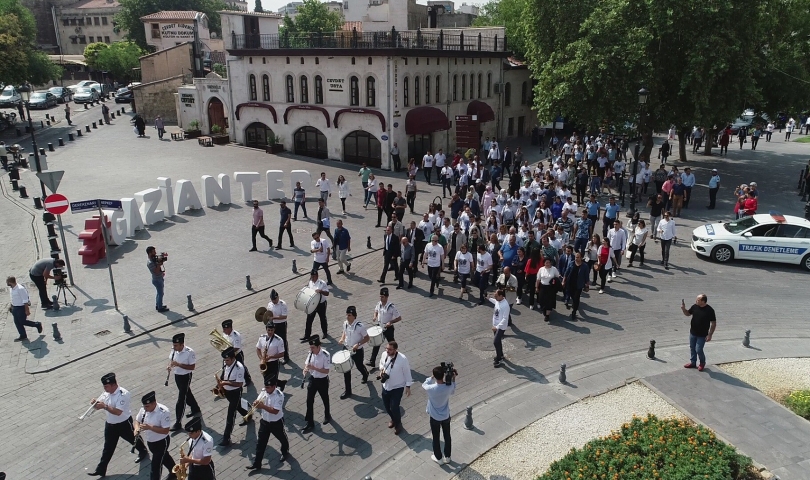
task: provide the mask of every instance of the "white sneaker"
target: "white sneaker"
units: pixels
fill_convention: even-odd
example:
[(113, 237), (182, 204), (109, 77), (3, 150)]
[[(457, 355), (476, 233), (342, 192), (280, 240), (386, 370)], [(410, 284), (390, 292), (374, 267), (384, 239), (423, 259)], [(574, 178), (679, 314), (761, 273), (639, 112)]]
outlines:
[(610, 283), (612, 282), (612, 278), (614, 277), (611, 276), (607, 276), (607, 282)]
[(451, 461), (450, 457), (444, 457), (443, 462), (445, 464), (450, 464), (451, 462)]
[(612, 272), (612, 278), (616, 278), (617, 276), (617, 272)]
[(437, 459), (432, 453), (431, 458), (435, 463), (440, 464), (440, 465), (444, 463), (444, 460), (442, 459)]
[(597, 292), (600, 294), (603, 294), (604, 292), (605, 291), (601, 289)]
[(517, 305), (521, 305), (521, 300), (519, 299), (517, 299), (516, 302)]

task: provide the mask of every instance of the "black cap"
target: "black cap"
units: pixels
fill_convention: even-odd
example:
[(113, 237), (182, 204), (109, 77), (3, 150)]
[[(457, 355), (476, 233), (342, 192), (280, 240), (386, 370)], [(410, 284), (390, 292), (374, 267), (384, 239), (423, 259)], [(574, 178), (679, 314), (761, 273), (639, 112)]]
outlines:
[(112, 373), (108, 373), (101, 377), (101, 383), (104, 385), (108, 385), (117, 383), (115, 374), (111, 372)]
[(276, 386), (277, 384), (277, 380), (275, 376), (270, 376), (264, 380), (264, 386)]
[(227, 319), (221, 322), (221, 324), (223, 329), (226, 328), (232, 328), (233, 326), (233, 320), (231, 319)]
[(235, 349), (232, 347), (227, 347), (221, 354), (221, 355), (223, 359), (228, 358), (235, 358), (236, 352), (235, 354)]
[(200, 431), (202, 428), (202, 422), (201, 418), (197, 417), (186, 423), (184, 430), (187, 432), (191, 432)]
[(270, 298), (272, 299), (276, 299), (279, 298), (279, 295), (275, 289), (272, 289), (270, 294)]
[(350, 314), (356, 318), (357, 316), (357, 312), (355, 306), (348, 306), (345, 313)]
[(386, 287), (382, 287), (380, 290), (379, 295), (384, 296), (389, 296), (389, 289)]
[(142, 399), (142, 404), (145, 405), (149, 404), (156, 401), (156, 395), (155, 391), (151, 391), (143, 396)]
[(309, 345), (314, 346), (320, 346), (321, 344), (320, 336), (316, 335), (311, 336), (308, 341)]
[(184, 333), (177, 333), (179, 334), (175, 334), (172, 338), (172, 343), (178, 343), (182, 344), (184, 343), (185, 335)]
[(317, 269), (313, 269), (312, 271), (311, 269), (310, 275), (318, 275), (318, 271)]
[(266, 329), (275, 329), (275, 324), (271, 321), (266, 323)]

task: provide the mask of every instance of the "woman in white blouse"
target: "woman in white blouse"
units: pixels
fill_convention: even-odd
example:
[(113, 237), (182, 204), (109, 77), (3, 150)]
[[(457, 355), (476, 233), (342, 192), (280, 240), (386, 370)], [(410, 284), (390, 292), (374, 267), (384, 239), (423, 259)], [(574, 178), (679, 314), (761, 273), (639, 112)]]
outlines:
[(368, 190), (369, 194), (364, 206), (364, 209), (367, 209), (367, 205), (372, 199), (376, 200), (378, 188), (377, 182), (375, 181), (375, 177), (372, 173), (369, 176), (367, 191)]
[(592, 235), (592, 240), (587, 243), (585, 251), (585, 255), (583, 258), (588, 264), (591, 269), (593, 277), (591, 283), (596, 285), (597, 277), (597, 270), (594, 269), (594, 265), (597, 263), (599, 246), (601, 246), (601, 237), (597, 234)]
[(633, 234), (631, 244), (628, 249), (631, 253), (629, 260), (628, 267), (632, 267), (637, 252), (640, 254), (640, 266), (644, 266), (644, 251), (649, 231), (644, 220), (639, 220), (636, 227), (633, 231)]
[(539, 269), (537, 276), (536, 288), (538, 293), (538, 298), (541, 309), (544, 315), (544, 321), (549, 322), (551, 313), (556, 307), (556, 298), (558, 287), (558, 282), (561, 281), (559, 272), (553, 263), (551, 258), (544, 258), (544, 266)]
[(338, 191), (338, 195), (340, 199), (342, 206), (342, 211), (343, 215), (346, 215), (346, 199), (350, 196), (349, 187), (344, 176), (340, 175), (337, 180)]

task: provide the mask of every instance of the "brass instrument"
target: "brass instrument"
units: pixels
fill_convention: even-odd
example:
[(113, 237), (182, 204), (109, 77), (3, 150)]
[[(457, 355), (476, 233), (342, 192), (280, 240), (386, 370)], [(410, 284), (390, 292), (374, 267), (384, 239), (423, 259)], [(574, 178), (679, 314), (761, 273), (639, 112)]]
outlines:
[(266, 326), (270, 321), (271, 323), (273, 316), (273, 312), (269, 310), (264, 313), (262, 320), (262, 324), (263, 322)]
[(225, 335), (221, 333), (215, 328), (208, 334), (212, 337), (210, 340), (211, 345), (216, 349), (222, 352), (228, 348), (233, 347), (232, 342)]
[[(177, 480), (186, 480), (188, 475), (187, 470), (187, 465), (183, 463), (178, 462), (172, 469), (172, 473), (175, 475)], [(180, 448), (180, 460), (186, 456), (184, 452), (185, 441)]]
[(82, 420), (93, 413), (95, 411), (94, 407), (101, 399), (106, 393), (107, 392), (104, 392), (96, 398), (82, 415), (77, 418), (80, 420)]
[(243, 421), (248, 422), (250, 417), (255, 413), (258, 404), (263, 401), (266, 397), (266, 391), (263, 390), (256, 399), (253, 403), (251, 407), (248, 411), (246, 415), (243, 416)]
[(265, 313), (267, 312), (267, 308), (265, 307), (261, 307), (256, 310), (256, 311), (254, 315), (255, 320), (258, 322), (262, 322), (267, 323), (264, 319)]
[(219, 377), (219, 372), (215, 372), (215, 377), (217, 382), (217, 386), (216, 386), (211, 390), (214, 396), (220, 398), (225, 398), (225, 390), (224, 386), (219, 386), (219, 385), (221, 381)]
[(260, 372), (264, 373), (267, 369), (268, 368), (267, 361), (267, 356), (269, 348), (269, 342), (266, 342), (266, 345), (262, 356), (261, 361), (259, 366)]

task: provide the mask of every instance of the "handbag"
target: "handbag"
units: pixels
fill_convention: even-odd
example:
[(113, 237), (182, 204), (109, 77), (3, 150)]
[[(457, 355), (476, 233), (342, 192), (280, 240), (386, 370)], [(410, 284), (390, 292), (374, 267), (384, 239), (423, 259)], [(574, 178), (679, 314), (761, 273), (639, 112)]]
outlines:
[(636, 252), (638, 249), (638, 245), (632, 243), (628, 246), (627, 250), (631, 252)]

